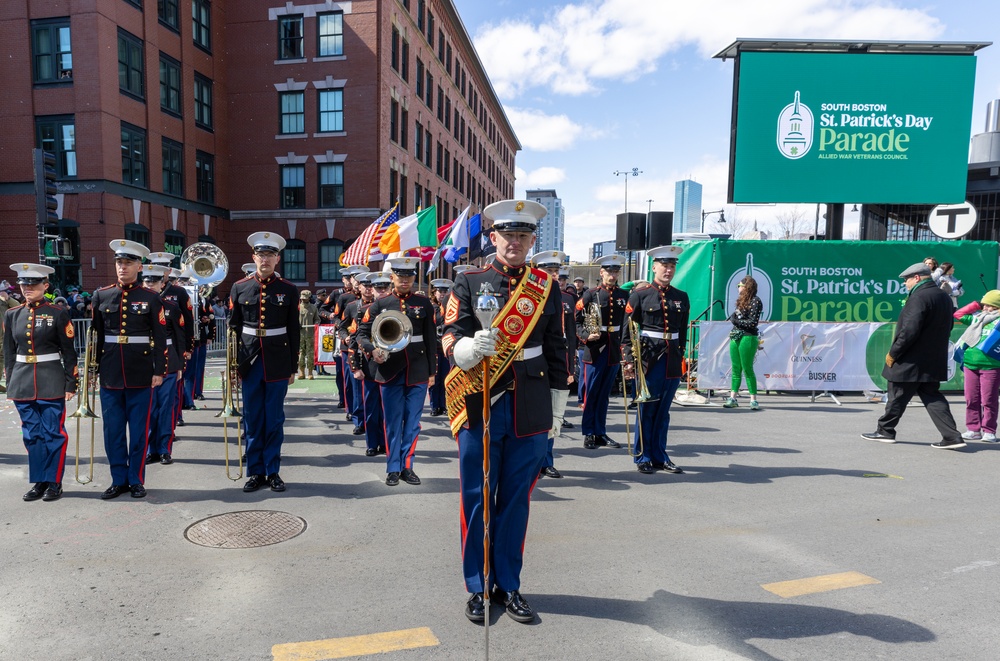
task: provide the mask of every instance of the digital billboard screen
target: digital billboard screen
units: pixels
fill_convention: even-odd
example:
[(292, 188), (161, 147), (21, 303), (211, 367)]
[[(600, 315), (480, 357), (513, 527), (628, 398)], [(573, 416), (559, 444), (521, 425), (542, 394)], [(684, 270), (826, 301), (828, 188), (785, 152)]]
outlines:
[(976, 59), (971, 55), (878, 54), (747, 51), (740, 53), (737, 63), (734, 108), (734, 136), (731, 150), (729, 202), (734, 203), (872, 203), (947, 204), (965, 200)]

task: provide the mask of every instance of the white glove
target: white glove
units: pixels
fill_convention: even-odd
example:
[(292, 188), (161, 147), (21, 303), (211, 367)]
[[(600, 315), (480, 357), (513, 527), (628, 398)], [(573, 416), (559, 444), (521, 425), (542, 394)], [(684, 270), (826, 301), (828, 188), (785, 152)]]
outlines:
[(459, 340), (454, 347), (453, 354), (456, 365), (466, 371), (473, 368), (487, 356), (496, 355), (496, 345), (498, 329), (477, 331), (473, 337), (466, 337)]

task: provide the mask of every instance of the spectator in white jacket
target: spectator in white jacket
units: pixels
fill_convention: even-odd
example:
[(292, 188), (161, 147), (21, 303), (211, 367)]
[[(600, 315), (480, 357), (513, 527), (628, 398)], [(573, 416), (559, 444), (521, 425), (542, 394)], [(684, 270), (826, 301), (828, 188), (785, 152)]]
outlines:
[(957, 279), (954, 275), (954, 264), (947, 262), (942, 262), (938, 268), (933, 271), (932, 276), (935, 282), (939, 287), (951, 296), (954, 309), (958, 307), (958, 298), (965, 294), (962, 285), (962, 281)]

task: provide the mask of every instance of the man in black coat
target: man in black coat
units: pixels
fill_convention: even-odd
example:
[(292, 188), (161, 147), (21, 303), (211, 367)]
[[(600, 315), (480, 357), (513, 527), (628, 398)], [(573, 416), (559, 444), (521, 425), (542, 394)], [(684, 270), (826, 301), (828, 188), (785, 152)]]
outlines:
[(882, 375), (888, 382), (888, 400), (875, 432), (862, 434), (862, 438), (887, 443), (895, 443), (895, 429), (911, 398), (918, 394), (942, 437), (941, 441), (933, 443), (932, 447), (944, 449), (958, 449), (966, 446), (957, 428), (946, 399), (940, 392), (940, 382), (947, 380), (948, 343), (953, 325), (953, 307), (950, 296), (934, 284), (929, 266), (919, 262), (904, 270), (900, 275), (909, 292), (897, 323), (895, 337), (886, 357)]

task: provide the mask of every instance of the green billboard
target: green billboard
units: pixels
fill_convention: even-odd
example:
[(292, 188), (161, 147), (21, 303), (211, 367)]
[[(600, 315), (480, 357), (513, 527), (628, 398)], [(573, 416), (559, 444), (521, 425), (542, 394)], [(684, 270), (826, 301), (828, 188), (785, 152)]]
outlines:
[(965, 200), (976, 59), (971, 55), (869, 54), (783, 52), (743, 52), (738, 59), (729, 199), (731, 203), (865, 203), (952, 204)]

